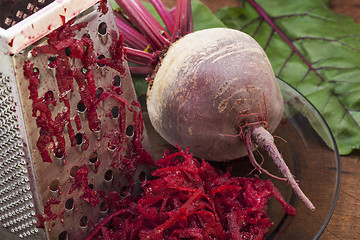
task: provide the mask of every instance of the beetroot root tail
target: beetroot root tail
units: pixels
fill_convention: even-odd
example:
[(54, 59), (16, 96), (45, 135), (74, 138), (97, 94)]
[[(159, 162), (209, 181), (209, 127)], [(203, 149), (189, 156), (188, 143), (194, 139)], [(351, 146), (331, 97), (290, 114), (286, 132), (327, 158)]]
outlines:
[[(273, 136), (263, 127), (260, 125), (253, 125), (250, 129), (251, 138), (252, 142), (259, 146), (261, 148), (267, 151), (269, 155), (277, 166), (282, 174), (288, 181), (291, 186), (295, 192), (310, 210), (315, 210), (315, 207), (309, 199), (303, 192), (296, 181), (290, 170), (286, 164), (282, 156), (275, 145)], [(246, 136), (246, 142), (250, 141)], [(258, 165), (253, 167), (258, 168)], [(254, 165), (253, 160), (253, 159), (252, 164)], [(252, 155), (252, 150), (251, 153)]]
[(245, 136), (245, 144), (250, 162), (254, 167), (255, 169), (253, 170), (257, 170), (260, 174), (263, 173), (264, 173), (271, 177), (281, 181), (289, 181), (285, 178), (281, 178), (274, 175), (269, 172), (265, 169), (260, 166), (262, 165), (258, 163), (255, 158), (253, 152), (252, 147), (251, 134), (249, 131)]

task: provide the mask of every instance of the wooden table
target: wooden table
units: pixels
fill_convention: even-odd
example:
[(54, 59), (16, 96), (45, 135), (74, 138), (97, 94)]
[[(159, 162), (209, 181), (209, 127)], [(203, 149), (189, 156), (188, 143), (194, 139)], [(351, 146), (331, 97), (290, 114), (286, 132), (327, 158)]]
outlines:
[[(341, 157), (342, 176), (341, 177), (341, 186), (339, 198), (333, 215), (326, 229), (320, 238), (320, 240), (334, 240), (339, 239), (343, 240), (360, 239), (360, 151), (356, 151), (349, 155)], [(353, 17), (356, 22), (360, 24), (360, 0), (333, 0), (331, 4), (332, 9), (336, 12)], [(221, 7), (230, 6), (239, 6), (240, 0), (200, 0), (203, 2), (211, 9), (214, 11)], [(169, 7), (174, 6), (177, 0), (162, 0)]]

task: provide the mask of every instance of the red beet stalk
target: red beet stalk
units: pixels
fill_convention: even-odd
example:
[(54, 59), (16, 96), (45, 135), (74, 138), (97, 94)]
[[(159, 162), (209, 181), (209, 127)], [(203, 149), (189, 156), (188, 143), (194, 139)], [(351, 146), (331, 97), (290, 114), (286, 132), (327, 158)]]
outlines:
[(175, 15), (167, 10), (161, 0), (152, 0), (151, 2), (167, 27), (167, 30), (163, 28), (151, 14), (144, 7), (139, 0), (134, 0), (130, 1), (124, 0), (116, 0), (120, 7), (129, 19), (126, 18), (119, 13), (114, 14), (119, 30), (124, 32), (125, 38), (125, 43), (128, 47), (126, 48), (127, 52), (128, 60), (141, 66), (131, 67), (132, 73), (139, 74), (150, 74), (155, 67), (162, 52), (168, 48), (172, 42), (193, 31), (193, 27), (190, 0), (179, 0), (175, 9)]

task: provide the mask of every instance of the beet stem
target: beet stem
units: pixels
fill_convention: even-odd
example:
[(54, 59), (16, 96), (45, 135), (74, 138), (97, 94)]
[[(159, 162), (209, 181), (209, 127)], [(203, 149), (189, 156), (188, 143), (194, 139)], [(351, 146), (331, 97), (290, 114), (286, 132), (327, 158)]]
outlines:
[(163, 50), (165, 46), (169, 46), (170, 42), (170, 36), (157, 20), (151, 15), (147, 9), (143, 6), (139, 0), (134, 0), (130, 1), (126, 0), (116, 0), (116, 1), (120, 7), (129, 18), (129, 19), (142, 34), (148, 38), (155, 48), (159, 50)]
[(260, 125), (253, 125), (250, 130), (252, 139), (252, 141), (256, 144), (261, 148), (267, 151), (269, 155), (273, 160), (278, 167), (281, 172), (288, 181), (293, 189), (299, 197), (306, 205), (311, 211), (315, 210), (315, 208), (311, 201), (307, 197), (300, 188), (290, 170), (283, 159), (274, 142), (274, 138), (265, 128)]
[(148, 66), (129, 66), (130, 72), (134, 75), (146, 75), (151, 74), (152, 70), (152, 68)]
[(169, 30), (170, 34), (172, 34), (174, 29), (174, 20), (175, 22), (173, 15), (170, 14), (161, 0), (150, 0), (150, 1), (163, 21), (168, 30)]
[(119, 30), (119, 31), (123, 33), (125, 43), (130, 47), (132, 48), (145, 50), (150, 44), (150, 42), (139, 32), (131, 25), (128, 20), (123, 17), (120, 13), (116, 12), (114, 12), (115, 17), (115, 21)]
[(124, 47), (128, 60), (132, 62), (147, 66), (152, 66), (153, 63), (156, 62), (156, 57), (154, 54), (148, 53), (144, 51), (139, 50), (127, 47)]
[(174, 30), (172, 36), (172, 42), (173, 42), (189, 33), (193, 32), (193, 23), (192, 18), (191, 1), (189, 0), (178, 0), (175, 12), (175, 21)]

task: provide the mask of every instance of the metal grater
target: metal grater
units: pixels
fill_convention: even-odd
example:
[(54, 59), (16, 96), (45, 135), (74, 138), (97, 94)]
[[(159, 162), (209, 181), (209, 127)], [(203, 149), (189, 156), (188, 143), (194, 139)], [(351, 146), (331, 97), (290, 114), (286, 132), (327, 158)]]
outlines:
[[(102, 191), (105, 195), (113, 190), (124, 191), (134, 180), (135, 190), (139, 188), (139, 178), (144, 178), (149, 168), (144, 164), (137, 168), (135, 175), (126, 175), (126, 166), (121, 162), (134, 152), (134, 148), (139, 148), (139, 139), (146, 145), (146, 135), (136, 131), (141, 121), (141, 114), (126, 61), (116, 67), (103, 63), (94, 63), (86, 68), (81, 60), (73, 55), (69, 48), (63, 49), (67, 57), (66, 61), (74, 72), (80, 70), (85, 76), (90, 70), (94, 77), (97, 100), (105, 92), (112, 93), (110, 97), (99, 100), (95, 112), (99, 121), (95, 121), (97, 128), (91, 127), (95, 120), (90, 118), (90, 112), (83, 101), (77, 81), (72, 78), (73, 88), (68, 88), (65, 97), (57, 78), (60, 67), (52, 65), (61, 55), (45, 53), (33, 54), (36, 47), (49, 45), (49, 35), (76, 17), (74, 25), (86, 21), (88, 26), (72, 31), (76, 34), (75, 39), (80, 39), (85, 36), (90, 39), (94, 46), (94, 52), (97, 59), (112, 59), (110, 53), (119, 34), (112, 14), (110, 2), (93, 0), (17, 0), (7, 1), (3, 0), (0, 4), (8, 5), (8, 12), (2, 14), (0, 33), (0, 219), (0, 239), (83, 239), (102, 216), (106, 216), (108, 210), (100, 196), (98, 204), (85, 199), (84, 191)], [(30, 95), (30, 80), (23, 67), (26, 63), (33, 67), (33, 76), (38, 76), (39, 84), (36, 88), (39, 102), (47, 101), (46, 109), (50, 111), (52, 120), (64, 113), (70, 113), (68, 119), (64, 117), (65, 125), (60, 134), (63, 138), (65, 145), (65, 152), (61, 151), (61, 137), (51, 136), (45, 146), (40, 144), (40, 128), (36, 122), (39, 115), (39, 111), (33, 116), (34, 103)], [(78, 169), (89, 169), (87, 176), (87, 186), (75, 184)], [(43, 228), (36, 228), (39, 215), (47, 218)], [(70, 107), (68, 108), (63, 99), (67, 99)], [(124, 74), (117, 68), (124, 68)], [(38, 149), (46, 149), (45, 154)], [(44, 157), (47, 153), (51, 160)], [(92, 86), (88, 81), (86, 87)], [(135, 176), (132, 180), (128, 176)]]

